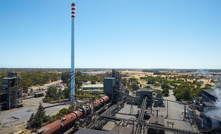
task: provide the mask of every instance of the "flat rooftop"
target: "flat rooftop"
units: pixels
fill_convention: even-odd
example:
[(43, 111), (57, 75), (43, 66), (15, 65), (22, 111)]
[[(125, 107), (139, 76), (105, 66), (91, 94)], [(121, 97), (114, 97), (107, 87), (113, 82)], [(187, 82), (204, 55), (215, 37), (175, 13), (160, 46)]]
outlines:
[(220, 94), (216, 94), (213, 89), (203, 89), (203, 91), (211, 95), (212, 96), (216, 97), (217, 98), (219, 96), (221, 96), (221, 92)]
[(5, 78), (1, 78), (4, 79), (16, 79), (18, 77), (3, 77)]
[(103, 88), (103, 84), (91, 84), (89, 85), (85, 85), (81, 87), (86, 88), (92, 87), (95, 88), (99, 87), (97, 88)]
[(213, 107), (214, 105), (210, 102), (203, 102), (204, 105), (208, 107)]

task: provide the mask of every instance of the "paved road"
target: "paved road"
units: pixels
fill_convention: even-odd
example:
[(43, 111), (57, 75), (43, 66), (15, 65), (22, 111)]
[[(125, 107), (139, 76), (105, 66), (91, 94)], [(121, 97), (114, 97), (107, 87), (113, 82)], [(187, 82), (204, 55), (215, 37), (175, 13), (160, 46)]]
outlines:
[[(167, 126), (167, 121), (172, 122), (174, 122), (174, 124), (173, 128), (182, 129), (182, 130), (195, 131), (193, 127), (188, 121), (183, 121), (183, 117), (182, 113), (184, 110), (184, 106), (180, 104), (172, 102), (168, 102), (168, 117), (165, 121), (165, 126)], [(171, 89), (169, 92), (169, 97), (164, 97), (164, 99), (175, 101), (176, 100), (173, 94), (172, 95), (173, 91)], [(167, 104), (165, 101), (165, 108), (167, 108)], [(171, 124), (170, 127), (172, 127)]]

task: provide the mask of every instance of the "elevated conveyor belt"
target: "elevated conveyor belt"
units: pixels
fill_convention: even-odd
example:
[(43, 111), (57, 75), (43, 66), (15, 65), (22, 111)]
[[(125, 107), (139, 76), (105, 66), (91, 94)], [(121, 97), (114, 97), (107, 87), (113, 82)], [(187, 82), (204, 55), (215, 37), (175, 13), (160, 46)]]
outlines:
[(135, 100), (140, 100), (140, 99), (125, 93), (120, 91), (116, 89), (114, 91), (115, 93), (119, 93), (130, 98), (137, 99)]
[[(139, 112), (138, 121), (139, 121), (143, 120), (144, 116), (147, 103), (147, 95), (143, 100), (140, 113)], [(139, 134), (141, 131), (141, 127), (142, 129), (141, 125), (142, 127), (143, 123), (138, 122), (137, 127), (135, 133), (135, 134)]]

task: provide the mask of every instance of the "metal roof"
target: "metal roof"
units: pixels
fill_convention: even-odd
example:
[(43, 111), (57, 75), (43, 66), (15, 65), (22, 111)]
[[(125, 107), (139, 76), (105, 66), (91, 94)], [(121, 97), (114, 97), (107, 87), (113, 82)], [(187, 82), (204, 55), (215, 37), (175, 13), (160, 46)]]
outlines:
[(112, 132), (97, 130), (87, 129), (83, 129), (83, 128), (79, 130), (74, 134), (120, 134), (118, 133)]
[(103, 79), (115, 79), (115, 77), (106, 77)]
[(203, 102), (204, 105), (209, 107), (213, 107), (214, 105), (210, 102)]
[(217, 94), (213, 91), (215, 90), (209, 89), (203, 89), (203, 91), (211, 95), (212, 96), (217, 97)]
[(18, 77), (3, 77), (5, 78), (1, 78), (4, 79), (14, 79)]
[(89, 87), (98, 88), (103, 88), (103, 84), (93, 84), (89, 85), (84, 85), (83, 88), (91, 88)]

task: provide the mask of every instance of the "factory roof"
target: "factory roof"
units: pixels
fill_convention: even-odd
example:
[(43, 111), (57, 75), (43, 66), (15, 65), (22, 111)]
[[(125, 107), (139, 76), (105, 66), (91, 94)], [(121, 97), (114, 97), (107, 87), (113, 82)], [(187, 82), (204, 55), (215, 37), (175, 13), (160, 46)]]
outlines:
[(95, 87), (99, 88), (103, 88), (103, 84), (92, 84), (88, 85), (84, 85), (83, 88), (88, 88), (90, 87), (97, 88)]
[(95, 90), (89, 89), (91, 90), (87, 89), (89, 90), (84, 90), (84, 92), (91, 92), (89, 91), (97, 92), (95, 91), (100, 92), (100, 91), (103, 92), (103, 90), (98, 89), (93, 89)]
[(106, 77), (103, 79), (115, 79), (115, 77)]
[(203, 102), (204, 105), (208, 107), (213, 107), (214, 105), (210, 102)]
[(209, 89), (204, 89), (203, 91), (211, 95), (212, 96), (217, 97), (217, 94), (213, 91), (215, 90)]
[(150, 123), (151, 124), (155, 124), (164, 126), (164, 117), (158, 116), (150, 116), (149, 124)]
[(18, 77), (16, 77), (5, 77), (2, 79), (14, 79)]
[(117, 134), (119, 133), (105, 131), (97, 130), (87, 129), (83, 129), (83, 128), (79, 130), (74, 134)]

